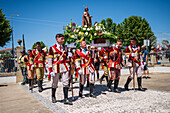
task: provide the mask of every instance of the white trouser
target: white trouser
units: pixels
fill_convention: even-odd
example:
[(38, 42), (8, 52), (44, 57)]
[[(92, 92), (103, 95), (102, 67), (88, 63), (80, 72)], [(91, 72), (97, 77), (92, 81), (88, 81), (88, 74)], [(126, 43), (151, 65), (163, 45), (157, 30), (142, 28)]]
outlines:
[(63, 87), (68, 87), (69, 81), (69, 71), (65, 71), (67, 72), (59, 73), (55, 73), (55, 77), (54, 75), (53, 78), (52, 88), (57, 88), (58, 86), (58, 81), (60, 76), (62, 76), (62, 79)]

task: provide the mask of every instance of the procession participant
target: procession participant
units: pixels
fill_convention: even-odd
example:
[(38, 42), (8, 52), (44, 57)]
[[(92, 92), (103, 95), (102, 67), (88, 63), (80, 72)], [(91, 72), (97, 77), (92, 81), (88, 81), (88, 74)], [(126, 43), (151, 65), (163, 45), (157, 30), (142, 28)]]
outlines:
[[(87, 49), (90, 53), (91, 58), (93, 66), (94, 66), (94, 50), (95, 48), (93, 46), (87, 45)], [(86, 77), (87, 83), (86, 87), (89, 87), (89, 75), (88, 73)], [(95, 73), (94, 72), (94, 74), (95, 74)]]
[(75, 53), (71, 50), (70, 52), (72, 53), (72, 57), (70, 57), (71, 60), (70, 65), (71, 63), (70, 67), (71, 69), (69, 79), (70, 77), (69, 82), (69, 91), (71, 91), (71, 86), (70, 86), (72, 82), (73, 85), (73, 77), (75, 69)]
[(107, 86), (109, 91), (111, 92), (112, 91), (111, 86), (111, 85), (114, 79), (114, 92), (119, 93), (121, 92), (118, 90), (118, 86), (120, 77), (121, 67), (122, 61), (123, 63), (122, 56), (122, 49), (121, 51), (123, 41), (122, 41), (120, 38), (117, 42), (115, 47), (114, 50), (112, 49), (109, 54), (110, 54), (109, 66), (108, 67), (111, 73), (111, 76)]
[(31, 66), (29, 62), (30, 57), (32, 50), (28, 50), (27, 53), (27, 54), (24, 60), (27, 64), (27, 70), (28, 76), (29, 90), (32, 90), (32, 87), (31, 87), (33, 80), (31, 79), (34, 79), (34, 70), (31, 71)]
[(45, 64), (47, 55), (45, 51), (41, 49), (41, 45), (40, 42), (36, 42), (36, 49), (35, 49), (31, 52), (30, 59), (31, 70), (33, 71), (35, 67), (35, 72), (37, 77), (38, 87), (38, 91), (41, 92), (43, 91), (43, 86), (42, 88), (44, 74)]
[[(77, 71), (76, 67), (75, 65), (74, 72), (73, 76), (75, 76), (75, 81), (77, 81), (78, 76), (76, 76), (77, 74), (76, 75)], [(75, 64), (75, 55), (76, 49), (74, 49), (72, 50), (74, 57), (74, 66)]]
[[(125, 86), (124, 84), (125, 90), (129, 90), (128, 87), (129, 84), (135, 75), (133, 75), (133, 69), (134, 71), (135, 72), (137, 76), (138, 88), (139, 91), (144, 91), (144, 89), (143, 89), (141, 84), (142, 82), (142, 77), (141, 79), (142, 75), (142, 69), (143, 71), (142, 66), (143, 68), (142, 62), (142, 58), (140, 50), (140, 48), (137, 44), (136, 46), (137, 40), (134, 36), (132, 39), (131, 37), (131, 43), (127, 48), (126, 46), (125, 55), (127, 56), (128, 60), (128, 65), (130, 73), (130, 75), (127, 80)], [(134, 64), (133, 66), (133, 62), (134, 60)]]
[(95, 54), (94, 57), (94, 62), (95, 68), (97, 75), (97, 81), (99, 81), (99, 71), (100, 61), (99, 56), (99, 52), (96, 47), (94, 53)]
[(52, 83), (52, 102), (54, 103), (58, 102), (56, 100), (55, 94), (56, 90), (57, 87), (58, 89), (58, 83), (60, 75), (62, 78), (63, 87), (64, 99), (64, 104), (67, 104), (72, 105), (72, 101), (71, 103), (68, 99), (68, 92), (69, 76), (69, 70), (70, 70), (68, 62), (69, 64), (70, 60), (69, 62), (69, 57), (71, 57), (71, 56), (69, 53), (68, 55), (67, 48), (63, 45), (64, 41), (64, 35), (62, 34), (57, 34), (55, 38), (56, 38), (57, 42), (56, 44), (51, 47), (50, 46), (48, 58), (49, 74), (48, 79), (50, 80), (52, 75), (53, 80)]
[(99, 58), (101, 62), (101, 66), (104, 72), (104, 73), (100, 79), (100, 83), (101, 85), (103, 80), (105, 77), (108, 84), (108, 52), (103, 48), (102, 48), (99, 53)]
[[(89, 87), (89, 74), (87, 74), (86, 79), (87, 82), (86, 87)], [(90, 45), (87, 45), (87, 51), (91, 52), (89, 53), (92, 54), (91, 47)], [(93, 63), (93, 58), (92, 61)], [(91, 56), (91, 58), (92, 58), (92, 57)]]
[(21, 57), (20, 55), (18, 63), (20, 66), (23, 77), (23, 83), (22, 81), (21, 85), (25, 85), (27, 80), (27, 66), (26, 68), (27, 64), (24, 60), (26, 56), (25, 53), (25, 52), (23, 49), (21, 52)]
[(90, 53), (86, 48), (86, 42), (84, 39), (81, 43), (80, 41), (80, 48), (76, 50), (75, 55), (75, 61), (77, 70), (77, 74), (79, 74), (80, 80), (80, 86), (79, 93), (79, 97), (82, 97), (84, 84), (86, 80), (86, 77), (89, 73), (89, 81), (90, 85), (89, 83), (90, 95), (88, 96), (95, 98), (97, 97), (93, 94), (94, 85), (94, 81), (95, 77), (94, 74), (95, 70), (93, 65), (92, 62), (92, 57)]
[[(144, 75), (143, 78), (147, 78), (145, 79), (150, 78), (149, 75), (148, 63), (148, 59), (149, 55), (147, 50), (146, 49), (145, 45), (144, 45), (140, 48), (142, 48), (142, 57), (144, 66), (143, 73), (144, 71)], [(146, 77), (145, 71), (147, 71), (147, 75)]]

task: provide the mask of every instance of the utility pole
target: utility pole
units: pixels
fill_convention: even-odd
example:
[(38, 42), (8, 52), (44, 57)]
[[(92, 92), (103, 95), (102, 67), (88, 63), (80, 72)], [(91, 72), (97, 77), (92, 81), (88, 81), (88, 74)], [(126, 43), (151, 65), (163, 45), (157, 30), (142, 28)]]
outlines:
[(18, 15), (11, 15), (11, 21), (12, 33), (12, 55), (14, 58), (14, 46), (13, 33), (13, 28), (12, 17), (15, 16), (20, 16)]

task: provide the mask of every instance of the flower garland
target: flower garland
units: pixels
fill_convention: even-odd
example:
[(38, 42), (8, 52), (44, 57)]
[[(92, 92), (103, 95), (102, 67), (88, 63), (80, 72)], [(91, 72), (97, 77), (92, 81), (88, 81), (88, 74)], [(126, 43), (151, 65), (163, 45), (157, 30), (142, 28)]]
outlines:
[(72, 43), (76, 43), (75, 44), (77, 47), (81, 41), (84, 40), (85, 40), (87, 44), (90, 44), (92, 40), (96, 39), (97, 38), (102, 38), (115, 39), (116, 37), (111, 33), (106, 31), (104, 25), (100, 23), (96, 23), (94, 26), (90, 27), (86, 26), (88, 25), (82, 26), (77, 26), (77, 24), (73, 22), (72, 23), (72, 19), (70, 24), (69, 24), (65, 27), (64, 28), (65, 43), (67, 42), (68, 44)]

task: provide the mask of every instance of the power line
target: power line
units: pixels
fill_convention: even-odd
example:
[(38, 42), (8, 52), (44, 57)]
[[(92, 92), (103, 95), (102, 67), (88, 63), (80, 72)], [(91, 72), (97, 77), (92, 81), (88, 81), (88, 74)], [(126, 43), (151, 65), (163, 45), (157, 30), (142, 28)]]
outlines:
[(52, 26), (57, 27), (57, 26), (53, 24), (49, 24), (36, 22), (32, 22), (20, 20), (17, 20), (13, 19), (13, 21), (23, 22), (27, 23), (40, 24), (44, 25), (48, 25)]
[[(14, 17), (12, 18), (19, 19), (27, 20), (40, 21), (53, 23), (57, 23), (60, 24), (65, 23), (66, 24), (68, 22), (60, 22), (48, 20), (35, 19), (31, 18), (26, 18), (18, 17)], [(7, 16), (5, 17), (9, 17), (11, 16)]]

